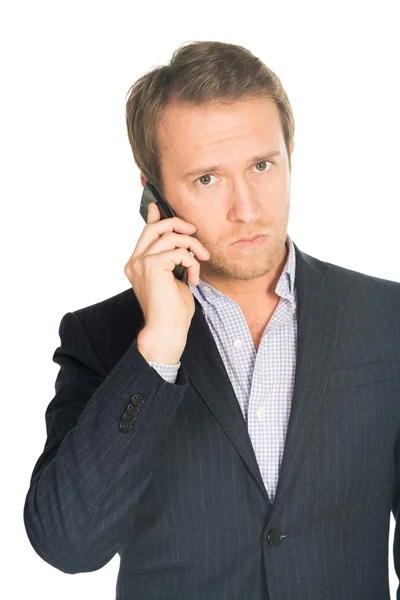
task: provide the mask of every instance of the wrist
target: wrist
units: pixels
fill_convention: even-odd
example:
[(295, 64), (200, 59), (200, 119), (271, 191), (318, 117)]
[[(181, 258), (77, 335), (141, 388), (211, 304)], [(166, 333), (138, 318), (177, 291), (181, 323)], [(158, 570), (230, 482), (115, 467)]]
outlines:
[(186, 340), (177, 340), (177, 335), (170, 332), (147, 330), (144, 328), (139, 333), (137, 337), (137, 346), (139, 351), (145, 359), (147, 361), (165, 364), (175, 365), (179, 363), (181, 356), (183, 352)]

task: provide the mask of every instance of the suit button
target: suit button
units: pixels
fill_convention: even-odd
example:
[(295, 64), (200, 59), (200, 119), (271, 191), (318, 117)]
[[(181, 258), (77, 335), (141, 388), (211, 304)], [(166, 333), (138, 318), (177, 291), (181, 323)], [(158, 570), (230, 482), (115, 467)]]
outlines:
[(273, 529), (268, 532), (267, 538), (270, 545), (275, 546), (280, 544), (285, 536), (282, 536), (282, 535), (279, 529)]
[(142, 395), (138, 393), (132, 396), (131, 403), (135, 406), (140, 406), (144, 403), (144, 399)]
[(130, 403), (127, 407), (126, 409), (128, 413), (132, 415), (136, 415), (139, 413), (140, 409), (140, 407), (138, 406), (134, 406), (133, 403)]
[(129, 424), (123, 421), (121, 421), (119, 425), (119, 427), (120, 431), (126, 433), (130, 432), (133, 426), (132, 424)]
[(122, 422), (124, 422), (128, 424), (132, 424), (135, 420), (136, 419), (136, 415), (133, 415), (127, 412), (125, 412), (122, 417)]

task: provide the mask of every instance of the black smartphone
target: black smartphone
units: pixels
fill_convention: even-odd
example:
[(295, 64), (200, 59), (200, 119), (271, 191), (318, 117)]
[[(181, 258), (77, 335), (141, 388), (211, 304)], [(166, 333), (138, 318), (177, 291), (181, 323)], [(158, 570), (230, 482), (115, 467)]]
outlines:
[[(147, 223), (148, 211), (149, 206), (152, 202), (156, 203), (159, 210), (161, 219), (169, 218), (177, 216), (175, 212), (157, 190), (154, 185), (147, 181), (143, 190), (140, 206), (140, 213), (145, 222)], [(175, 277), (185, 283), (187, 283), (188, 277), (187, 268), (182, 265), (176, 265), (173, 271)]]

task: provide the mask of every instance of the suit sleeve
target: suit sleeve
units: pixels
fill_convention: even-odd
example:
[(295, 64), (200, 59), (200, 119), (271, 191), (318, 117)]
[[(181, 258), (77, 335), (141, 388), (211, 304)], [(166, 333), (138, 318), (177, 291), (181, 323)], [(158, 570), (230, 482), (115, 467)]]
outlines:
[[(25, 528), (30, 542), (37, 554), (49, 564), (66, 573), (93, 572), (108, 563), (123, 545), (128, 535), (138, 501), (152, 482), (152, 461), (156, 449), (166, 432), (188, 388), (188, 379), (184, 368), (180, 367), (175, 384), (167, 382), (151, 367), (138, 350), (136, 339), (110, 373), (107, 373), (96, 354), (76, 314), (69, 312), (62, 318), (59, 330), (61, 345), (55, 350), (53, 361), (61, 366), (55, 384), (55, 395), (45, 411), (47, 439), (42, 453), (34, 467), (25, 501), (23, 513)], [(119, 427), (128, 405), (133, 408), (132, 399), (142, 403), (131, 427)]]
[[(393, 555), (394, 566), (399, 582), (400, 580), (400, 438), (399, 436), (395, 448), (395, 464), (394, 483), (392, 505), (392, 512), (396, 523), (394, 532)], [(396, 599), (400, 600), (400, 584), (397, 589)]]

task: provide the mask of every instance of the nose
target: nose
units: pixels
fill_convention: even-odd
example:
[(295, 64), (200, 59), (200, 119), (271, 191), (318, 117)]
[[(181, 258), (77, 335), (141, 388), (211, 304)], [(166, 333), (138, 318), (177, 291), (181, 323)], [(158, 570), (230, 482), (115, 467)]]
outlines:
[(260, 220), (262, 209), (262, 202), (258, 191), (248, 182), (243, 180), (233, 182), (229, 191), (228, 220), (234, 221), (251, 222)]

